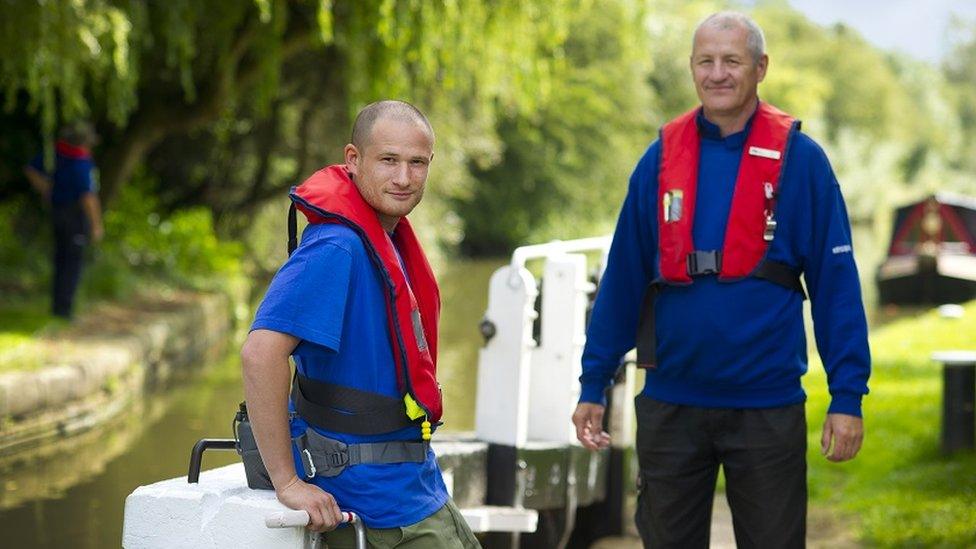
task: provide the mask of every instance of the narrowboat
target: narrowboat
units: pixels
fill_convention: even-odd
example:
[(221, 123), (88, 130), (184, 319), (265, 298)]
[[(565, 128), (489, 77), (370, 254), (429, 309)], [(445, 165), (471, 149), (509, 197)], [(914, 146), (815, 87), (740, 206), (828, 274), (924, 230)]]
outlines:
[(958, 303), (976, 298), (976, 198), (944, 193), (937, 193), (917, 202), (900, 207), (895, 212), (891, 241), (886, 259), (878, 269), (877, 279), (881, 304), (925, 304)]

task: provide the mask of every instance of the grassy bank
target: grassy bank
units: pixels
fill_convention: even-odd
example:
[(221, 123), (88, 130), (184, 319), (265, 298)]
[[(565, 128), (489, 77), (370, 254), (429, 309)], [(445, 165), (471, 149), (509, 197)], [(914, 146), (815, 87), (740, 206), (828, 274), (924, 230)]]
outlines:
[(822, 366), (811, 363), (811, 372), (803, 380), (808, 393), (810, 488), (811, 504), (833, 509), (846, 516), (862, 541), (872, 546), (925, 546), (976, 547), (976, 454), (970, 453), (943, 456), (940, 451), (942, 392), (942, 366), (931, 360), (931, 353), (938, 350), (965, 349), (976, 350), (976, 301), (965, 305), (965, 316), (959, 319), (941, 319), (935, 311), (893, 322), (877, 329), (870, 336), (874, 370), (869, 384), (871, 392), (864, 400), (865, 442), (859, 456), (852, 462), (841, 464), (829, 463), (819, 454), (822, 419), (829, 401)]
[[(103, 241), (88, 248), (81, 283), (75, 299), (75, 314), (87, 326), (99, 327), (93, 319), (102, 307), (130, 308), (135, 312), (146, 303), (159, 303), (175, 293), (189, 291), (225, 293), (234, 310), (227, 313), (236, 318), (243, 318), (251, 285), (242, 242), (219, 238), (210, 212), (199, 207), (162, 215), (146, 188), (151, 182), (141, 181), (125, 189), (105, 216), (106, 237)], [(23, 199), (0, 205), (0, 263), (5, 267), (0, 274), (0, 372), (37, 369), (58, 358), (47, 353), (45, 344), (58, 340), (61, 333), (75, 324), (50, 316), (50, 281), (53, 275), (50, 256), (53, 245), (48, 212), (29, 207), (32, 202)]]

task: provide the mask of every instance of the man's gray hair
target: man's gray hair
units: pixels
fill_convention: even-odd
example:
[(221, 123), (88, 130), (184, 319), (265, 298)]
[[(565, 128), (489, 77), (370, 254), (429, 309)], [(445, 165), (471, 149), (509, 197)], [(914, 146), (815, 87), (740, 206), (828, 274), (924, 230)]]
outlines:
[(755, 62), (759, 62), (761, 58), (765, 53), (765, 38), (762, 30), (754, 20), (746, 15), (739, 12), (731, 11), (723, 11), (711, 15), (704, 19), (696, 28), (693, 38), (697, 35), (699, 30), (706, 26), (712, 26), (724, 30), (732, 29), (740, 26), (746, 29), (748, 34), (747, 39), (747, 46)]
[(379, 118), (391, 118), (399, 121), (416, 123), (428, 133), (433, 143), (434, 135), (432, 127), (428, 119), (418, 108), (407, 102), (398, 100), (383, 100), (369, 104), (359, 112), (353, 125), (351, 141), (360, 151), (364, 150), (370, 139), (373, 126)]

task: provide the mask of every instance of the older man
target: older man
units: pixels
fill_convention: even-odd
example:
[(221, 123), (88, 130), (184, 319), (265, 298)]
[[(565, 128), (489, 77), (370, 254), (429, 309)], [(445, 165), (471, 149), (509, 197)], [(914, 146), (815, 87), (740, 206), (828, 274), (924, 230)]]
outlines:
[(712, 503), (719, 465), (723, 470), (738, 547), (803, 547), (806, 538), (806, 425), (801, 377), (807, 368), (801, 273), (810, 296), (817, 340), (832, 398), (823, 427), (821, 451), (830, 461), (843, 462), (856, 456), (862, 440), (861, 402), (870, 372), (867, 330), (845, 207), (837, 181), (822, 149), (799, 130), (800, 121), (758, 99), (757, 88), (769, 67), (762, 32), (751, 18), (726, 11), (706, 18), (695, 31), (690, 67), (701, 106), (666, 124), (633, 173), (588, 331), (583, 359), (582, 396), (573, 418), (581, 444), (592, 449), (608, 445), (609, 437), (602, 429), (604, 393), (625, 352), (637, 345), (639, 365), (646, 368), (646, 385), (636, 401), (641, 490), (635, 519), (646, 547), (708, 547)]
[[(357, 512), (363, 519), (371, 547), (462, 548), (479, 546), (448, 494), (428, 439), (441, 414), (441, 398), (435, 370), (439, 293), (432, 271), (406, 217), (421, 200), (433, 154), (434, 134), (426, 117), (414, 107), (401, 101), (383, 101), (364, 107), (355, 121), (351, 142), (345, 148), (345, 164), (325, 167), (292, 191), (291, 200), (310, 219), (299, 246), (275, 276), (259, 308), (242, 353), (245, 394), (256, 440), (279, 501), (290, 507), (308, 511), (313, 531), (325, 531), (329, 548), (353, 547), (350, 528), (333, 531), (340, 519), (340, 508)], [(289, 356), (295, 357), (296, 369), (289, 402)]]

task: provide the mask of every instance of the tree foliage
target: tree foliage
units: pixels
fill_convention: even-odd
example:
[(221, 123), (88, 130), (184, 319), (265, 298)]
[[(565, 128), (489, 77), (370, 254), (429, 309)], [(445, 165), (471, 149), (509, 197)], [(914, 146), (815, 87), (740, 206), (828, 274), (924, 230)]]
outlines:
[(430, 188), (416, 216), (428, 242), (435, 239), (472, 253), (505, 253), (519, 243), (609, 231), (626, 186), (627, 175), (662, 123), (698, 103), (687, 67), (693, 29), (704, 16), (729, 6), (751, 12), (765, 30), (771, 62), (760, 96), (805, 120), (804, 127), (827, 150), (849, 202), (855, 224), (882, 228), (890, 205), (940, 187), (976, 193), (976, 26), (958, 21), (953, 34), (954, 51), (941, 68), (874, 48), (848, 26), (818, 26), (781, 0), (738, 2), (703, 0), (524, 1), (518, 0), (172, 0), (164, 3), (147, 0), (6, 0), (0, 27), (0, 69), (4, 132), (0, 136), (0, 199), (28, 200), (18, 169), (49, 138), (59, 123), (83, 116), (94, 120), (104, 140), (95, 153), (102, 170), (102, 193), (111, 209), (134, 173), (144, 169), (142, 191), (163, 215), (201, 206), (209, 210), (224, 236), (242, 237), (256, 230), (253, 222), (272, 199), (322, 165), (339, 160), (353, 114), (367, 102), (386, 97), (406, 98), (429, 113), (437, 133)]
[(369, 100), (388, 96), (407, 97), (426, 107), (447, 106), (467, 112), (468, 118), (490, 120), (492, 112), (481, 112), (487, 105), (528, 110), (545, 99), (550, 67), (559, 61), (558, 48), (565, 37), (563, 2), (447, 0), (430, 2), (419, 0), (256, 0), (252, 2), (174, 0), (169, 2), (88, 0), (54, 2), (15, 0), (17, 17), (4, 19), (0, 50), (7, 111), (21, 107), (38, 116), (44, 134), (50, 136), (58, 122), (84, 116), (94, 117), (105, 138), (103, 149), (103, 194), (111, 199), (138, 166), (168, 138), (194, 137), (197, 132), (214, 134), (213, 144), (227, 143), (241, 116), (245, 125), (267, 118), (277, 102), (337, 100), (345, 117)]
[(528, 240), (566, 239), (607, 231), (626, 190), (628, 172), (651, 136), (649, 92), (644, 82), (650, 69), (643, 25), (644, 10), (636, 2), (617, 2), (610, 5), (596, 2), (574, 12), (565, 48), (565, 65), (553, 75), (559, 85), (552, 90), (548, 103), (532, 113), (514, 113), (501, 119), (497, 128), (504, 147), (499, 159), (487, 166), (473, 163), (472, 169), (476, 185), (459, 193), (453, 202), (463, 224), (463, 250), (471, 254), (504, 254)]

